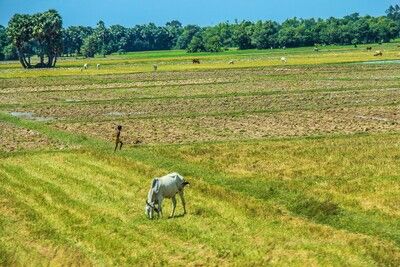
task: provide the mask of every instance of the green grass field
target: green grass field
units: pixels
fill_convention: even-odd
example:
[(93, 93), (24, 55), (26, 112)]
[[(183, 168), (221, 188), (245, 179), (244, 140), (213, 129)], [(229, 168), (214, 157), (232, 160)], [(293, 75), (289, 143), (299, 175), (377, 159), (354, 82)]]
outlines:
[[(397, 43), (374, 45), (372, 53), (363, 47), (325, 47), (315, 53), (312, 48), (277, 50), (226, 51), (222, 53), (189, 55), (181, 51), (164, 51), (132, 53), (88, 60), (64, 58), (60, 60), (57, 68), (45, 70), (21, 70), (16, 62), (0, 63), (0, 266), (113, 265), (199, 265), (358, 266), (399, 266), (400, 258), (400, 68)], [(145, 217), (144, 206), (151, 179), (175, 171), (181, 173), (191, 184), (185, 191), (188, 213), (184, 217), (178, 200), (178, 217), (149, 220)], [(114, 127), (123, 124), (124, 149), (113, 154)], [(374, 50), (383, 50), (383, 57), (373, 57)], [(171, 210), (169, 200), (164, 203), (165, 215)], [(201, 65), (193, 65), (190, 60), (195, 57), (201, 60)], [(85, 62), (91, 62), (88, 70), (79, 70)], [(282, 55), (288, 58), (288, 64), (279, 62)], [(152, 64), (159, 64), (158, 72), (152, 71)], [(94, 67), (96, 63), (102, 64), (98, 71)]]

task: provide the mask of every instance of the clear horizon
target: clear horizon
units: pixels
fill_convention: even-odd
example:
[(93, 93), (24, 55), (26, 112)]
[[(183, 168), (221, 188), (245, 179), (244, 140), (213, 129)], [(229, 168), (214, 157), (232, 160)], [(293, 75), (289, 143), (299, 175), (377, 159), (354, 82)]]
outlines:
[(342, 17), (356, 12), (362, 15), (370, 15), (375, 16), (384, 15), (386, 10), (390, 5), (399, 4), (399, 1), (387, 0), (380, 0), (378, 5), (376, 1), (366, 0), (363, 4), (358, 0), (351, 0), (336, 2), (329, 0), (305, 0), (301, 1), (291, 0), (253, 0), (251, 4), (239, 0), (223, 1), (212, 1), (208, 0), (198, 1), (187, 1), (183, 0), (161, 1), (149, 0), (145, 2), (136, 0), (104, 0), (100, 1), (92, 0), (81, 1), (71, 0), (67, 2), (60, 0), (38, 0), (27, 4), (26, 0), (0, 0), (0, 25), (7, 25), (10, 18), (16, 13), (31, 14), (44, 11), (52, 8), (57, 10), (63, 18), (63, 26), (67, 27), (72, 25), (95, 26), (98, 21), (102, 20), (108, 25), (119, 24), (126, 27), (153, 22), (160, 26), (171, 20), (177, 20), (184, 24), (196, 24), (202, 26), (212, 25), (221, 22), (239, 20), (273, 20), (281, 22), (288, 18), (296, 17), (301, 18), (317, 18)]

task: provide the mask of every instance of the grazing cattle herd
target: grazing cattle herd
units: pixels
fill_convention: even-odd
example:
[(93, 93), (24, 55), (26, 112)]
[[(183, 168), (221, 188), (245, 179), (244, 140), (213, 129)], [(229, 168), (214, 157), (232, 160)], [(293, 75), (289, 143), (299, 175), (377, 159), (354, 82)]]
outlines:
[[(383, 56), (383, 52), (380, 50), (376, 50), (373, 56), (377, 57), (378, 56)], [(194, 58), (190, 61), (194, 64), (201, 64), (200, 59), (196, 58)], [(85, 63), (80, 69), (81, 71), (86, 70), (89, 68), (89, 64), (87, 63)], [(281, 63), (286, 64), (288, 61), (287, 57), (283, 56), (280, 59)], [(153, 64), (152, 66), (153, 68), (154, 73), (155, 72), (158, 70), (158, 66), (157, 64)], [(227, 63), (230, 65), (234, 65), (235, 64), (235, 60), (231, 60)], [(315, 47), (313, 48), (314, 52), (319, 52), (321, 48)], [(368, 51), (372, 51), (373, 47), (369, 46), (365, 48)], [(101, 66), (100, 64), (96, 64), (96, 69), (99, 70)], [(280, 48), (284, 50), (286, 47), (284, 46)], [(355, 44), (354, 47), (357, 48), (359, 47)], [(271, 49), (274, 49), (272, 46)], [(400, 52), (398, 55), (400, 56)]]

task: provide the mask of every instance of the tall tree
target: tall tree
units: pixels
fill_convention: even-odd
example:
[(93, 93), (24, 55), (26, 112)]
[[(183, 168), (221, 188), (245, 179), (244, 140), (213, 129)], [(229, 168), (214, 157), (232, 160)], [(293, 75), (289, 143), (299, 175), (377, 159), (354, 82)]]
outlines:
[(201, 31), (201, 29), (199, 26), (195, 25), (188, 25), (184, 27), (182, 32), (178, 38), (177, 40), (176, 47), (178, 49), (187, 49), (192, 39), (197, 33)]
[(97, 27), (95, 29), (93, 34), (94, 34), (97, 39), (98, 48), (96, 51), (104, 56), (110, 53), (109, 41), (110, 39), (109, 38), (110, 36), (109, 31), (106, 27), (104, 22), (101, 20), (97, 23)]
[(8, 25), (7, 32), (8, 35), (11, 40), (12, 44), (16, 47), (18, 55), (19, 60), (23, 68), (28, 68), (32, 67), (28, 59), (30, 57), (30, 53), (32, 46), (31, 42), (33, 29), (32, 28), (31, 16), (19, 14), (15, 14), (10, 20)]
[(254, 26), (254, 31), (251, 37), (251, 41), (254, 46), (259, 49), (264, 49), (277, 46), (277, 34), (279, 29), (279, 25), (275, 22), (271, 21), (261, 22), (263, 21), (258, 21)]
[[(37, 54), (41, 61), (34, 67), (54, 67), (58, 57), (62, 51), (62, 20), (60, 15), (54, 10), (50, 10), (45, 12), (32, 15), (33, 16), (17, 14), (12, 17), (7, 28), (7, 33), (12, 43), (17, 50), (19, 60), (24, 68), (29, 68), (33, 67), (30, 62), (30, 58), (33, 54)], [(46, 55), (48, 59), (47, 63), (44, 62), (44, 58)]]
[(191, 40), (187, 48), (187, 52), (192, 53), (197, 52), (201, 52), (205, 51), (205, 47), (203, 39), (201, 34), (199, 33), (197, 33)]
[(94, 57), (94, 56), (98, 51), (99, 46), (98, 39), (93, 33), (92, 35), (90, 35), (84, 39), (81, 49), (82, 54), (86, 57)]
[[(50, 10), (45, 12), (36, 14), (32, 16), (32, 21), (33, 25), (32, 32), (33, 38), (38, 44), (36, 53), (40, 59), (40, 63), (36, 66), (41, 67), (54, 67), (58, 56), (62, 53), (62, 21), (61, 17), (56, 10)], [(44, 58), (46, 55), (48, 59), (48, 63), (44, 63)]]
[(244, 21), (239, 24), (235, 25), (235, 27), (233, 33), (233, 39), (235, 43), (238, 47), (240, 49), (248, 49), (253, 48), (253, 46), (251, 42), (251, 37), (253, 33), (253, 24), (248, 21)]
[(63, 31), (63, 41), (64, 53), (68, 55), (75, 54), (80, 54), (81, 52), (81, 48), (83, 44), (83, 40), (91, 34), (93, 33), (93, 29), (91, 27), (75, 26), (70, 26)]
[(179, 36), (182, 34), (183, 30), (182, 24), (178, 21), (177, 20), (173, 20), (171, 21), (166, 23), (165, 28), (168, 33), (168, 37), (169, 43), (168, 45), (169, 49), (174, 48), (176, 47)]
[(7, 39), (6, 28), (4, 26), (0, 25), (0, 60), (4, 60), (5, 57), (4, 50), (7, 45), (8, 41)]

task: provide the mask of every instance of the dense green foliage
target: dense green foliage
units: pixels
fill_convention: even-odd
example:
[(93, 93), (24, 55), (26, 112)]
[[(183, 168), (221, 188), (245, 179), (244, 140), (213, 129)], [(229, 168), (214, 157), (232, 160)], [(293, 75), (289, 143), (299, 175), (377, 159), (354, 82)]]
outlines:
[[(103, 55), (114, 53), (122, 54), (126, 52), (155, 50), (184, 49), (190, 52), (218, 52), (231, 47), (237, 47), (241, 49), (265, 49), (283, 47), (295, 47), (336, 44), (340, 45), (388, 42), (399, 36), (400, 28), (400, 6), (390, 6), (386, 12), (387, 16), (374, 17), (370, 16), (361, 16), (356, 13), (341, 18), (315, 19), (306, 19), (292, 18), (280, 23), (272, 21), (259, 21), (255, 22), (245, 21), (232, 23), (224, 22), (214, 26), (202, 27), (191, 25), (184, 26), (178, 21), (172, 21), (163, 26), (158, 26), (153, 23), (139, 25), (129, 28), (118, 25), (107, 27), (103, 21), (99, 21), (96, 27), (70, 26), (62, 31), (62, 38), (63, 54), (68, 55), (82, 55), (86, 57), (92, 57), (96, 54)], [(46, 53), (47, 46), (55, 44), (45, 44), (44, 40), (55, 40), (57, 48), (50, 53), (52, 58), (61, 51), (59, 31), (53, 33), (43, 30), (43, 36), (38, 36), (38, 30), (34, 31), (33, 23), (44, 26), (39, 20), (45, 18), (50, 19), (49, 15), (53, 14), (53, 20), (57, 19), (60, 26), (61, 20), (55, 10), (31, 16), (16, 14), (11, 20), (8, 27), (9, 39), (5, 35), (6, 29), (0, 26), (0, 59), (16, 59), (18, 54), (23, 55), (20, 60), (23, 65), (29, 67), (29, 57), (37, 53), (41, 58), (40, 66), (44, 66), (42, 58)], [(49, 34), (55, 34), (52, 38), (42, 39)]]
[[(69, 54), (74, 51), (90, 57), (95, 55), (87, 50), (88, 44), (82, 47), (82, 39), (86, 39), (92, 43), (91, 47), (97, 47), (95, 54), (107, 54), (115, 52), (122, 53), (129, 51), (164, 50), (169, 49), (185, 49), (189, 52), (218, 52), (230, 47), (237, 47), (241, 49), (248, 49), (255, 48), (260, 49), (284, 47), (292, 47), (311, 46), (321, 44), (337, 44), (341, 45), (352, 44), (361, 44), (381, 42), (387, 42), (398, 36), (400, 29), (399, 16), (395, 15), (397, 11), (387, 11), (388, 15), (379, 17), (361, 16), (356, 13), (340, 19), (336, 18), (322, 19), (301, 19), (295, 18), (289, 19), (280, 24), (273, 21), (260, 21), (254, 22), (246, 21), (231, 23), (224, 22), (216, 25), (202, 28), (195, 25), (188, 25), (183, 27), (181, 23), (177, 21), (168, 22), (165, 26), (157, 26), (152, 23), (144, 25), (138, 25), (132, 28), (126, 28), (120, 25), (113, 25), (107, 29), (101, 20), (96, 28), (86, 31), (82, 31), (84, 37), (78, 38), (71, 44), (73, 39), (70, 35), (78, 27), (70, 27), (65, 30), (64, 41), (64, 49)], [(87, 32), (91, 32), (91, 36), (87, 36)], [(69, 45), (74, 49), (68, 49)]]
[[(25, 15), (17, 14), (12, 17), (7, 28), (7, 34), (10, 42), (15, 48), (20, 62), (24, 68), (30, 68), (34, 67), (30, 60), (31, 56), (36, 55), (39, 57), (40, 61), (35, 67), (54, 67), (58, 56), (62, 53), (62, 19), (56, 10), (50, 10), (45, 12), (32, 15)], [(48, 60), (46, 64), (44, 61), (46, 56)]]

